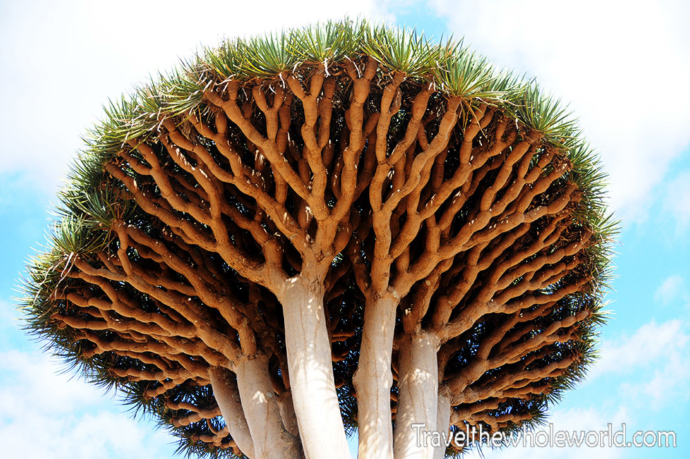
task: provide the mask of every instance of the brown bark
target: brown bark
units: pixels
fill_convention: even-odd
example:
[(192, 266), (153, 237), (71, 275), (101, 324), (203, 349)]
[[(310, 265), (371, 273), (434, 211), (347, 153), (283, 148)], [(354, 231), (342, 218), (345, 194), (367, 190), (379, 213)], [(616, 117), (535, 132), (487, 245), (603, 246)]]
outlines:
[[(104, 169), (112, 180), (150, 221), (150, 226), (118, 220), (109, 229), (112, 243), (98, 255), (76, 255), (67, 273), (72, 285), (53, 296), (68, 305), (51, 317), (80, 336), (86, 359), (109, 353), (115, 357), (112, 374), (130, 381), (151, 381), (147, 396), (162, 397), (179, 384), (211, 385), (228, 430), (211, 429), (213, 409), (199, 407), (175, 421), (180, 426), (207, 421), (211, 433), (198, 440), (240, 450), (249, 457), (297, 457), (303, 453), (307, 458), (349, 457), (333, 370), (340, 361), (350, 365), (338, 385), (354, 389), (358, 404), (360, 458), (440, 457), (444, 451), (417, 447), (413, 423), (448, 433), (448, 424), (484, 423), (494, 430), (525, 419), (523, 414), (509, 416), (500, 410), (547, 393), (551, 382), (579, 360), (574, 344), (592, 313), (579, 305), (563, 314), (566, 300), (590, 289), (587, 252), (593, 234), (574, 220), (580, 192), (569, 176), (571, 167), (563, 151), (485, 102), (470, 106), (459, 97), (440, 98), (431, 85), (420, 85), (399, 71), (383, 77), (374, 58), (342, 63), (337, 74), (318, 63), (309, 76), (285, 73), (280, 81), (227, 81), (206, 87), (204, 108), (177, 117), (161, 112), (159, 129), (147, 137), (129, 139)], [(365, 300), (360, 317), (341, 318), (328, 305), (353, 300), (355, 284)], [(356, 369), (350, 353), (357, 345), (359, 320), (363, 321)], [(171, 401), (170, 409), (185, 410)]]

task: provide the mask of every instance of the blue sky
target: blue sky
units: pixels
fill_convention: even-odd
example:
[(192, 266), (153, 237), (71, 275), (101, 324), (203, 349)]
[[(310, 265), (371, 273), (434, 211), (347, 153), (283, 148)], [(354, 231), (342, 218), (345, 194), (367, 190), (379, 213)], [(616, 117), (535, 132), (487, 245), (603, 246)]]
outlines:
[[(477, 2), (438, 0), (432, 2), (349, 0), (340, 4), (262, 1), (260, 11), (226, 2), (151, 2), (128, 0), (116, 2), (0, 2), (0, 177), (0, 442), (7, 457), (48, 458), (170, 458), (174, 449), (169, 437), (145, 422), (133, 421), (112, 393), (106, 395), (66, 373), (19, 330), (11, 297), (28, 255), (44, 241), (49, 206), (85, 129), (101, 115), (103, 103), (192, 53), (199, 44), (215, 44), (223, 36), (243, 35), (330, 18), (364, 15), (424, 29), (428, 34), (461, 37), (498, 64), (537, 77), (548, 90), (570, 102), (586, 135), (597, 148), (610, 175), (611, 204), (623, 223), (617, 249), (615, 290), (608, 295), (612, 317), (601, 333), (601, 358), (587, 380), (550, 411), (555, 429), (601, 429), (626, 422), (628, 430), (675, 430), (677, 449), (538, 449), (529, 452), (532, 457), (646, 458), (651, 457), (687, 458), (690, 449), (690, 349), (690, 90), (690, 29), (684, 24), (690, 15), (690, 3), (679, 1), (648, 2), (597, 0), (558, 2), (544, 0)], [(523, 457), (526, 451), (518, 449), (483, 453), (492, 458)]]

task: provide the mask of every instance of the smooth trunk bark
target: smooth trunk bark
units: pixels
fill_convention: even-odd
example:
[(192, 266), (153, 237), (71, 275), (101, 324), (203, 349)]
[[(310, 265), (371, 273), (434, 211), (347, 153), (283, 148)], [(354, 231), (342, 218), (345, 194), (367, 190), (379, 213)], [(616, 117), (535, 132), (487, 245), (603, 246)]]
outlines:
[(237, 385), (235, 378), (230, 371), (224, 368), (220, 368), (214, 367), (209, 370), (209, 376), (213, 390), (214, 396), (222, 414), (231, 436), (243, 454), (250, 458), (255, 458), (253, 441), (243, 410)]
[(243, 410), (254, 444), (255, 459), (301, 459), (300, 446), (296, 438), (284, 429), (276, 396), (271, 381), (268, 368), (268, 359), (264, 356), (258, 356), (252, 359), (244, 359), (236, 364), (237, 383)]
[(437, 354), (440, 342), (436, 336), (428, 333), (421, 333), (416, 335), (403, 337), (400, 344), (399, 355), (399, 378), (398, 385), (399, 393), (394, 442), (394, 451), (395, 459), (434, 459), (434, 450), (430, 438), (425, 436), (425, 432), (432, 432), (436, 431), (438, 407), (438, 369)]
[(331, 345), (326, 326), (323, 303), (323, 285), (320, 280), (307, 280), (304, 275), (290, 279), (279, 298), (283, 307), (285, 323), (285, 336), (290, 382), (293, 398), (293, 403), (305, 456), (309, 459), (351, 459), (342, 420), (333, 375)]
[(440, 390), (438, 396), (437, 425), (436, 424), (437, 431), (441, 434), (442, 444), (434, 447), (434, 459), (444, 459), (447, 447), (449, 435), (451, 409), (450, 394), (447, 388), (443, 388), (446, 390)]
[(376, 299), (368, 297), (365, 306), (362, 339), (358, 366), (353, 378), (358, 404), (358, 432), (359, 438), (358, 459), (391, 459), (393, 455), (393, 436), (391, 416), (390, 393), (393, 380), (391, 370), (392, 349), (395, 327), (396, 311), (399, 300), (391, 295)]

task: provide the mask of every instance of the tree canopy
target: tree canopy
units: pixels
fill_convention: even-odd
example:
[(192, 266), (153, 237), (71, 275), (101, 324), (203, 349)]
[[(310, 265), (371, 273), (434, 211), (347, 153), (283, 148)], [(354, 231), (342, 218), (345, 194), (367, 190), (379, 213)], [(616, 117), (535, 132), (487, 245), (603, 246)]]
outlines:
[(610, 273), (611, 243), (617, 227), (605, 209), (605, 174), (566, 106), (545, 94), (535, 82), (498, 68), (457, 40), (433, 41), (411, 30), (346, 20), (220, 43), (106, 107), (104, 118), (89, 131), (63, 189), (47, 249), (30, 260), (23, 301), (27, 329), (92, 383), (117, 390), (136, 413), (148, 414), (179, 438), (179, 452), (196, 457), (349, 457), (345, 437), (358, 431), (360, 458), (442, 457), (459, 453), (481, 440), (475, 438), (427, 450), (415, 443), (415, 423), (446, 433), (481, 425), (489, 433), (540, 424), (548, 407), (583, 377), (596, 352), (597, 327), (603, 322), (603, 299)]

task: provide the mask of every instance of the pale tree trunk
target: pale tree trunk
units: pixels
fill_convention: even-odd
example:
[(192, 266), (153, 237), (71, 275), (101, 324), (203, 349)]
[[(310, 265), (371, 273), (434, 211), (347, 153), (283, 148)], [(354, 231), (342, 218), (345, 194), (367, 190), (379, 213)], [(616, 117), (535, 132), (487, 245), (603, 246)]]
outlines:
[(229, 432), (235, 442), (244, 455), (251, 458), (255, 457), (252, 437), (245, 418), (236, 381), (234, 375), (228, 370), (224, 368), (213, 367), (209, 371), (209, 377), (213, 389), (214, 397), (219, 407), (226, 424)]
[(237, 383), (243, 410), (254, 444), (254, 459), (298, 459), (302, 457), (298, 440), (284, 428), (276, 396), (272, 385), (268, 368), (268, 360), (263, 354), (251, 359), (243, 359), (236, 364)]
[(446, 446), (449, 439), (450, 420), (451, 412), (450, 391), (446, 386), (442, 386), (438, 394), (437, 426), (436, 424), (437, 431), (441, 434), (442, 444), (434, 447), (434, 459), (444, 459), (446, 450)]
[(280, 413), (285, 429), (295, 437), (299, 437), (299, 430), (293, 404), (292, 395), (292, 391), (287, 391), (278, 396), (278, 404), (280, 409)]
[(390, 406), (390, 390), (393, 383), (391, 369), (392, 350), (395, 327), (396, 311), (399, 299), (391, 295), (378, 298), (367, 297), (364, 312), (364, 321), (359, 361), (353, 380), (358, 402), (358, 432), (359, 438), (358, 459), (391, 459), (393, 455), (393, 437)]
[(399, 354), (399, 374), (398, 387), (399, 393), (394, 442), (394, 449), (395, 459), (434, 459), (434, 448), (429, 437), (424, 445), (425, 437), (424, 433), (436, 431), (438, 408), (438, 369), (437, 354), (439, 347), (439, 340), (435, 335), (424, 332), (413, 336), (404, 336), (400, 343)]
[(294, 408), (304, 452), (307, 459), (350, 459), (350, 455), (339, 406), (333, 375), (331, 345), (326, 325), (323, 302), (323, 284), (319, 279), (308, 280), (303, 272), (301, 276), (290, 279), (281, 293), (279, 300), (283, 306), (285, 325), (285, 341), (288, 360), (288, 368)]

